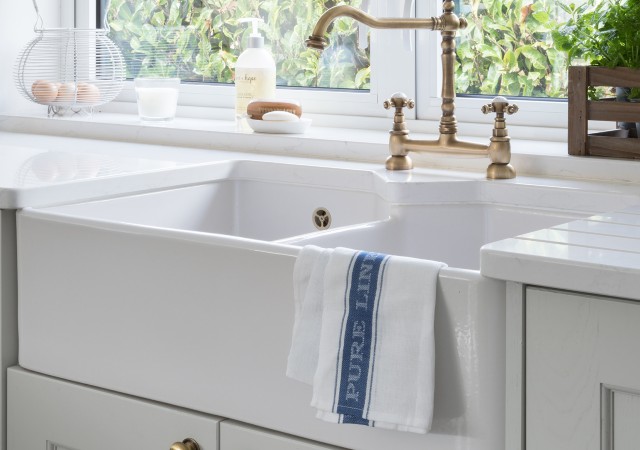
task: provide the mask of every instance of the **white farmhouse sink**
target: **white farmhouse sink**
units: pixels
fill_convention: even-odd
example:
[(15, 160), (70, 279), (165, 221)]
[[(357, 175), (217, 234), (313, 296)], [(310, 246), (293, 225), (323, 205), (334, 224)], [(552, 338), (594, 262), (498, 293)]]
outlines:
[[(372, 179), (372, 174), (360, 173), (360, 180), (354, 180), (352, 172), (348, 171), (342, 176), (350, 178), (350, 186), (340, 182), (333, 185), (319, 185), (324, 179), (322, 170), (310, 170), (304, 185), (298, 180), (284, 182), (267, 175), (252, 179), (243, 178), (242, 173), (203, 184), (138, 195), (65, 206), (56, 208), (56, 213), (109, 222), (121, 222), (158, 228), (203, 233), (214, 233), (269, 241), (312, 232), (319, 228), (328, 229), (382, 219), (388, 217), (388, 206), (376, 192), (371, 189), (364, 191), (362, 186)], [(263, 170), (268, 171), (271, 165), (266, 164)], [(309, 179), (310, 175), (319, 179)]]
[[(24, 210), (18, 214), (20, 364), (26, 369), (225, 417), (353, 449), (384, 450), (399, 448), (406, 450), (500, 450), (504, 448), (505, 283), (482, 277), (477, 269), (481, 244), (640, 202), (639, 196), (614, 187), (607, 190), (574, 183), (559, 187), (539, 180), (496, 182), (416, 171), (407, 174), (365, 170), (249, 162), (226, 162), (231, 166), (224, 177), (201, 185), (91, 203)], [(312, 243), (329, 247), (342, 246), (440, 260), (450, 265), (440, 273), (436, 303), (436, 387), (434, 421), (431, 434), (421, 435), (323, 423), (313, 416), (310, 387), (284, 377), (293, 319), (292, 269), (301, 245)], [(317, 231), (310, 220), (317, 207), (329, 208), (334, 220), (329, 230)]]

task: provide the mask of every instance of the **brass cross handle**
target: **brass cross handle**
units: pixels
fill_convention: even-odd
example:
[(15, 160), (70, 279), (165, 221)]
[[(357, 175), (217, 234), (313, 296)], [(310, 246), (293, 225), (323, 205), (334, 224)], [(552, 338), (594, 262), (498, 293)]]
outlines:
[(509, 104), (508, 100), (504, 97), (498, 96), (493, 99), (492, 103), (483, 106), (481, 109), (484, 114), (492, 113), (493, 112), (497, 114), (494, 120), (493, 138), (500, 138), (508, 140), (507, 135), (508, 137), (506, 126), (505, 114), (511, 115), (516, 113), (519, 109), (517, 105), (513, 104)]
[(500, 117), (504, 117), (504, 113), (511, 115), (516, 113), (519, 109), (518, 105), (513, 104), (509, 104), (508, 100), (505, 97), (499, 96), (493, 99), (492, 103), (483, 106), (481, 109), (484, 114), (492, 113), (497, 113)]
[(403, 108), (413, 109), (415, 106), (415, 102), (407, 97), (403, 92), (397, 92), (393, 94), (391, 98), (384, 101), (383, 105), (385, 109), (395, 108), (393, 129), (392, 127), (391, 134), (400, 134), (404, 135), (408, 134), (404, 120), (404, 115)]
[(195, 440), (191, 438), (186, 438), (188, 439), (185, 439), (181, 442), (175, 442), (175, 443), (171, 445), (170, 450), (201, 450), (199, 445)]
[(402, 113), (402, 108), (407, 107), (408, 109), (412, 109), (416, 106), (414, 100), (408, 98), (403, 92), (397, 92), (393, 94), (391, 98), (384, 101), (383, 105), (385, 109), (391, 109), (392, 107), (396, 109), (396, 114)]

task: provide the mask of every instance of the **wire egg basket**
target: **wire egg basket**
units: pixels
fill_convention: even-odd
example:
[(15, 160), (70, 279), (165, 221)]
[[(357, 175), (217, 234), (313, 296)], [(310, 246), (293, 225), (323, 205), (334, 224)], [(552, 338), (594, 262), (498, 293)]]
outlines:
[(68, 110), (76, 111), (89, 110), (113, 100), (120, 92), (126, 78), (126, 67), (124, 59), (119, 49), (107, 35), (110, 29), (90, 29), (44, 28), (36, 0), (32, 0), (38, 17), (34, 30), (36, 37), (27, 44), (17, 58), (14, 73), (15, 85), (24, 97), (36, 103), (48, 106), (49, 115), (58, 114)]

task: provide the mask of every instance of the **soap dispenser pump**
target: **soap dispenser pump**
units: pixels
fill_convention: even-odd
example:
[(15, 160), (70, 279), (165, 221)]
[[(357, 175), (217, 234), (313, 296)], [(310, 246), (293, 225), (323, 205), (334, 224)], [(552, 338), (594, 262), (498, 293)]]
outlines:
[(239, 19), (240, 23), (252, 22), (252, 29), (247, 48), (238, 58), (235, 68), (236, 110), (236, 121), (239, 129), (247, 129), (244, 125), (248, 102), (259, 98), (264, 99), (275, 98), (276, 80), (276, 68), (274, 60), (268, 50), (264, 48), (264, 39), (258, 31), (258, 23), (263, 20), (259, 18), (245, 18)]

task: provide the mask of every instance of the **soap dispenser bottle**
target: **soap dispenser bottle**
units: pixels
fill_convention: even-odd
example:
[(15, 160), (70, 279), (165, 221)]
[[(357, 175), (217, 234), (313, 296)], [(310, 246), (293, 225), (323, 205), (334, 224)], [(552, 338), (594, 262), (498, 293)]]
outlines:
[(238, 58), (235, 68), (236, 108), (236, 122), (239, 129), (246, 129), (246, 115), (248, 102), (258, 98), (274, 98), (276, 86), (276, 67), (273, 58), (268, 50), (264, 48), (264, 39), (258, 31), (258, 23), (263, 19), (255, 18), (239, 19), (239, 22), (252, 22), (252, 30), (247, 48)]

